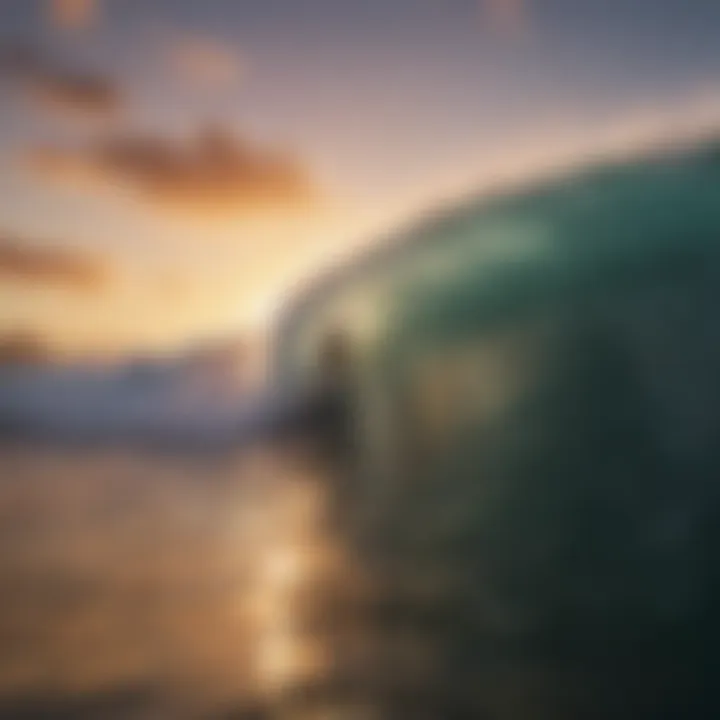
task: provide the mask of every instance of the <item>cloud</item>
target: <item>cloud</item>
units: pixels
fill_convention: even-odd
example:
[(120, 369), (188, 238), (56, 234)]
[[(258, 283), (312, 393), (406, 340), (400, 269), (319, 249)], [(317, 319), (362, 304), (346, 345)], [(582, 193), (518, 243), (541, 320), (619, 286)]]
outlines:
[(108, 118), (119, 113), (123, 104), (121, 94), (113, 84), (104, 78), (76, 75), (46, 74), (36, 77), (27, 87), (33, 99), (44, 106), (55, 111), (95, 118)]
[(183, 140), (169, 140), (154, 136), (118, 136), (94, 141), (83, 147), (47, 147), (35, 149), (26, 155), (26, 164), (40, 176), (86, 189), (123, 190), (152, 205), (166, 210), (241, 215), (311, 206), (317, 198), (316, 189), (304, 166), (291, 156), (271, 151), (240, 139), (223, 129), (211, 128)]
[(481, 0), (481, 7), (485, 22), (494, 33), (506, 36), (517, 36), (523, 34), (527, 29), (529, 19), (528, 15), (527, 0)]
[[(38, 336), (30, 332), (22, 332), (21, 331), (0, 335), (0, 367), (21, 365), (26, 366), (42, 365), (50, 360), (51, 354), (44, 341)], [(0, 420), (0, 434), (4, 430), (13, 429), (3, 416)]]
[(62, 67), (58, 64), (31, 47), (20, 46), (0, 48), (0, 75), (35, 102), (50, 110), (81, 117), (98, 119), (111, 117), (119, 113), (123, 106), (123, 95), (113, 82), (103, 76), (79, 72)]
[(211, 38), (193, 37), (187, 37), (175, 40), (170, 46), (168, 52), (168, 59), (171, 66), (181, 79), (202, 87), (224, 87), (243, 80), (246, 70), (245, 63), (236, 50)]
[(52, 285), (80, 291), (93, 291), (104, 285), (108, 278), (108, 267), (97, 258), (73, 250), (54, 247), (42, 247), (30, 244), (18, 238), (0, 234), (0, 282), (18, 282), (44, 286)]
[(49, 19), (54, 27), (66, 30), (81, 30), (92, 26), (98, 18), (100, 7), (99, 0), (46, 0)]

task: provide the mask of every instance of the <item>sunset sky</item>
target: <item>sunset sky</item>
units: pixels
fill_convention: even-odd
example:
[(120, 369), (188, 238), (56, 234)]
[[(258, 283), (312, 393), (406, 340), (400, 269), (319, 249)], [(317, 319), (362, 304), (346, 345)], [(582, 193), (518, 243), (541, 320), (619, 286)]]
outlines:
[(720, 122), (720, 4), (714, 0), (51, 0), (0, 0), (0, 344), (36, 339), (52, 353), (125, 355), (187, 347), (211, 337), (255, 332), (294, 281), (382, 229), (446, 198), (559, 156), (614, 143), (640, 143), (656, 135), (694, 132)]

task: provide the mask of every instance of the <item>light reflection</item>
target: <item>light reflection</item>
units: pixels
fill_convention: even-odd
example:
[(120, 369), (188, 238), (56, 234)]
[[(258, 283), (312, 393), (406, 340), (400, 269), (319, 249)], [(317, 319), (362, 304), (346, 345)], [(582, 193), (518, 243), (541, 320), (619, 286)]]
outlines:
[(322, 602), (320, 595), (328, 583), (331, 566), (328, 562), (332, 555), (328, 548), (332, 541), (324, 527), (326, 497), (312, 480), (286, 477), (300, 466), (296, 460), (286, 469), (279, 488), (271, 494), (271, 499), (263, 509), (263, 522), (255, 526), (263, 534), (254, 561), (251, 594), (251, 618), (254, 636), (254, 674), (259, 693), (271, 699), (300, 686), (319, 680), (328, 668), (328, 654), (321, 637), (312, 628), (312, 614)]
[(216, 717), (216, 712), (271, 703), (295, 687), (323, 680), (329, 665), (328, 637), (317, 628), (343, 558), (325, 523), (327, 497), (316, 474), (300, 458), (234, 452), (223, 457), (59, 451), (5, 448), (2, 461), (13, 481), (0, 483), (0, 593), (4, 604), (0, 623), (0, 716), (15, 698), (52, 698), (54, 716), (61, 716), (78, 695), (115, 703), (128, 687), (146, 690), (157, 717)]

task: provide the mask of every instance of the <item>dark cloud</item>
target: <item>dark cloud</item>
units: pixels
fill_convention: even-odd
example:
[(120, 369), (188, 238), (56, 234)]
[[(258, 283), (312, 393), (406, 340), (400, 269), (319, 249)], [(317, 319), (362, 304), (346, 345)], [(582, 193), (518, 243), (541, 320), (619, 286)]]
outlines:
[[(46, 344), (41, 337), (29, 332), (14, 332), (0, 335), (0, 367), (20, 365), (24, 366), (44, 364), (49, 361), (51, 354)], [(6, 430), (11, 429), (6, 417), (0, 415), (0, 435)]]
[(121, 109), (122, 99), (118, 89), (105, 79), (91, 76), (45, 75), (42, 79), (36, 78), (30, 89), (37, 100), (60, 111), (66, 111), (91, 116), (110, 116), (116, 114)]
[(74, 70), (64, 67), (35, 49), (30, 47), (17, 46), (0, 48), (0, 73), (3, 78), (35, 102), (55, 111), (91, 118), (106, 118), (118, 114), (124, 105), (121, 90), (110, 80), (102, 76)]
[(43, 285), (61, 286), (76, 290), (93, 290), (103, 285), (108, 278), (108, 267), (97, 258), (70, 249), (53, 247), (41, 247), (27, 243), (20, 239), (0, 234), (0, 281), (15, 281)]
[(315, 188), (304, 166), (291, 156), (271, 151), (241, 139), (221, 129), (208, 129), (195, 136), (177, 142), (152, 136), (122, 136), (96, 141), (82, 148), (40, 148), (28, 154), (29, 166), (46, 178), (93, 187), (112, 188), (123, 187), (144, 200), (165, 209), (196, 212), (217, 212), (241, 215), (262, 211), (311, 206), (316, 196)]

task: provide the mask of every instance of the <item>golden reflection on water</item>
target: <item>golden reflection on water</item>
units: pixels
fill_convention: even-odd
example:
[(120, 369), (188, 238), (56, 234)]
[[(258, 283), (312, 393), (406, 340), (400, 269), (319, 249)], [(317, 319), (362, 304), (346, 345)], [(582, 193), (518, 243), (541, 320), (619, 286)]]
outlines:
[[(253, 707), (297, 684), (310, 684), (328, 671), (332, 656), (318, 627), (326, 593), (342, 563), (340, 549), (328, 530), (323, 480), (296, 460), (278, 455), (230, 453), (220, 456), (169, 455), (8, 447), (3, 450), (0, 515), (0, 716), (7, 716), (6, 708), (31, 706), (39, 698), (58, 707), (57, 717), (73, 716), (66, 708), (95, 697), (118, 703), (128, 694), (144, 699), (119, 717), (225, 717), (229, 709)], [(115, 716), (101, 710), (97, 717)]]
[(294, 482), (275, 494), (267, 509), (262, 540), (255, 561), (255, 571), (252, 582), (253, 602), (252, 626), (256, 633), (255, 673), (258, 689), (272, 695), (293, 684), (308, 683), (328, 670), (324, 649), (315, 633), (303, 631), (302, 604), (321, 588), (330, 568), (327, 563), (329, 539), (324, 530), (324, 495), (316, 482), (308, 478), (294, 478)]

